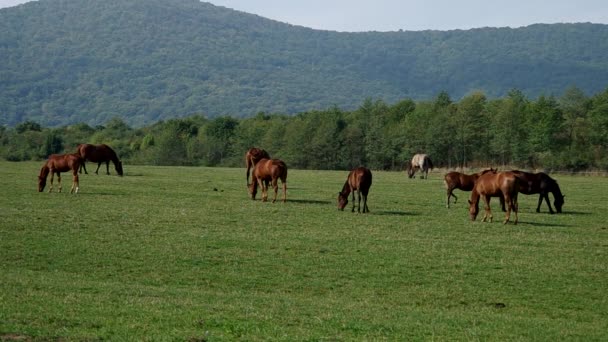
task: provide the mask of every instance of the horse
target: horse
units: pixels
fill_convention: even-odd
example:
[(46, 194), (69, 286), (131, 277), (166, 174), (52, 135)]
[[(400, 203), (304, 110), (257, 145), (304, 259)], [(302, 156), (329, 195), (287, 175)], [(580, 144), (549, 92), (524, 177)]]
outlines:
[[(537, 214), (540, 210), (543, 199), (546, 201), (550, 214), (555, 214), (550, 203), (548, 194), (550, 191), (553, 195), (555, 208), (557, 213), (561, 213), (564, 202), (564, 197), (557, 182), (547, 174), (542, 172), (537, 173), (533, 173), (516, 170), (510, 171), (517, 175), (520, 180), (519, 192), (526, 195), (539, 194), (538, 204), (536, 210)], [(505, 210), (505, 204), (501, 199), (501, 207), (504, 212)]]
[(249, 188), (249, 181), (250, 171), (256, 164), (258, 162), (262, 159), (271, 159), (267, 151), (257, 148), (253, 147), (248, 150), (245, 155), (245, 162), (247, 170), (246, 171), (246, 177), (247, 185)]
[(59, 190), (60, 193), (62, 189), (60, 172), (66, 172), (71, 170), (73, 175), (73, 181), (70, 193), (78, 193), (79, 189), (79, 181), (78, 172), (79, 168), (83, 162), (82, 158), (77, 154), (65, 154), (63, 155), (54, 154), (50, 155), (40, 171), (38, 178), (38, 191), (42, 192), (45, 188), (48, 175), (51, 174), (49, 193), (53, 191), (53, 179), (55, 174), (57, 174)]
[(420, 170), (424, 176), (421, 175), (420, 179), (424, 179), (428, 178), (428, 173), (429, 169), (433, 170), (433, 164), (429, 156), (425, 154), (415, 154), (412, 159), (411, 162), (407, 163), (406, 168), (409, 178), (414, 178), (416, 170)]
[(275, 203), (277, 198), (278, 190), (278, 180), (281, 180), (283, 188), (283, 202), (286, 202), (286, 196), (287, 186), (286, 182), (287, 176), (287, 167), (285, 163), (278, 159), (269, 159), (263, 158), (256, 163), (252, 172), (252, 183), (248, 187), (252, 200), (255, 200), (258, 186), (262, 188), (262, 201), (267, 201), (268, 195), (268, 185), (270, 181), (274, 190), (274, 197), (272, 202)]
[(456, 189), (459, 189), (463, 191), (472, 191), (474, 186), (475, 182), (479, 176), (487, 172), (495, 172), (497, 171), (491, 168), (488, 170), (484, 170), (480, 172), (473, 174), (469, 175), (455, 171), (447, 173), (444, 177), (444, 184), (446, 188), (447, 192), (447, 200), (446, 207), (449, 208), (450, 206), (450, 197), (455, 197), (454, 203), (458, 202), (457, 201), (457, 196), (452, 192)]
[(507, 172), (487, 172), (479, 176), (472, 191), (471, 197), (469, 201), (469, 213), (472, 221), (476, 220), (479, 210), (479, 200), (481, 196), (485, 204), (485, 214), (482, 220), (483, 223), (488, 219), (492, 222), (492, 215), (490, 207), (490, 197), (502, 196), (508, 205), (508, 209), (503, 224), (506, 224), (510, 219), (511, 210), (515, 213), (515, 219), (514, 224), (517, 224), (518, 218), (518, 209), (517, 198), (519, 187), (520, 178), (513, 172), (505, 171)]
[(342, 189), (338, 194), (338, 209), (343, 211), (348, 202), (348, 196), (352, 191), (352, 196), (353, 206), (351, 212), (355, 212), (355, 189), (358, 194), (358, 212), (361, 213), (361, 198), (363, 197), (364, 206), (363, 207), (363, 213), (369, 212), (367, 204), (367, 198), (372, 182), (372, 174), (370, 170), (364, 167), (359, 167), (350, 171), (346, 181)]
[(86, 160), (93, 162), (97, 162), (98, 166), (95, 172), (97, 175), (101, 164), (105, 162), (107, 175), (110, 175), (109, 168), (109, 162), (112, 161), (116, 171), (119, 176), (123, 176), (122, 162), (118, 159), (117, 155), (112, 148), (105, 144), (96, 145), (88, 144), (79, 144), (77, 147), (77, 152), (83, 160), (81, 165), (80, 174), (84, 168), (85, 174), (88, 174), (85, 164)]

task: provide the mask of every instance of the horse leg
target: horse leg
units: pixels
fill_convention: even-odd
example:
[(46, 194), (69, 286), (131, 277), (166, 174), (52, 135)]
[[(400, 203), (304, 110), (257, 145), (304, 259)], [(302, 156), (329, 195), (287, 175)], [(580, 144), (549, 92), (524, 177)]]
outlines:
[(363, 212), (366, 213), (366, 212), (369, 213), (369, 209), (367, 205), (367, 194), (365, 194), (363, 195), (364, 207)]
[(47, 192), (51, 193), (53, 189), (54, 175), (54, 173), (52, 169), (50, 172), (50, 184), (49, 191)]
[(58, 183), (58, 188), (59, 188), (58, 192), (61, 193), (62, 190), (61, 177), (60, 173), (57, 173)]
[(354, 212), (355, 210), (355, 191), (351, 189), (352, 199), (351, 198), (352, 204), (352, 208), (351, 212)]
[(499, 196), (499, 198), (501, 209), (504, 212), (506, 212), (505, 199), (504, 200), (503, 196)]
[(272, 185), (274, 192), (274, 197), (272, 203), (275, 203), (277, 198), (278, 190), (278, 180), (279, 179), (275, 178), (273, 179), (272, 180)]
[(79, 190), (79, 179), (78, 174), (77, 172), (73, 172), (73, 182), (72, 187), (70, 193), (72, 193), (77, 194)]
[(283, 190), (283, 202), (286, 203), (286, 195), (287, 187), (286, 180), (282, 180)]
[(540, 212), (540, 208), (542, 201), (543, 197), (544, 198), (548, 206), (550, 213), (550, 214), (554, 214), (554, 212), (549, 199), (548, 193), (541, 193), (539, 196), (539, 201), (537, 209), (537, 212)]
[(110, 175), (109, 168), (109, 161), (106, 161), (106, 174), (109, 175)]
[(265, 202), (267, 201), (267, 193), (268, 185), (262, 178), (258, 179), (258, 183), (262, 190), (262, 201)]
[[(361, 203), (362, 197), (361, 190), (359, 189), (357, 190), (358, 204), (358, 213), (361, 213)], [(364, 210), (363, 212), (365, 212), (365, 207)]]
[(513, 200), (509, 194), (505, 194), (503, 195), (504, 199), (504, 203), (505, 201), (507, 205), (506, 215), (503, 224), (507, 224), (507, 223), (510, 219), (510, 215), (513, 208)]
[(458, 202), (457, 201), (457, 199), (456, 195), (453, 194), (453, 190), (455, 189), (449, 188), (447, 190), (447, 203), (446, 207), (449, 208), (450, 208), (450, 197), (454, 197), (455, 198), (454, 203)]
[(98, 165), (97, 169), (96, 169), (95, 173), (98, 174), (98, 171), (102, 163), (103, 162), (99, 162)]
[(83, 167), (85, 170), (85, 175), (86, 173), (86, 169), (84, 165), (85, 164), (84, 161), (80, 164), (79, 169), (79, 173), (83, 174), (82, 173)]
[(490, 196), (488, 195), (484, 195), (486, 196), (483, 196), (485, 208), (484, 207), (485, 211), (484, 216), (482, 220), (482, 222), (485, 222), (487, 218), (488, 220), (489, 218), (488, 222), (492, 222), (493, 217), (491, 212), (490, 203)]
[(514, 196), (512, 198), (512, 202), (513, 210), (515, 214), (515, 218), (514, 223), (516, 226), (518, 222), (518, 193), (516, 192)]

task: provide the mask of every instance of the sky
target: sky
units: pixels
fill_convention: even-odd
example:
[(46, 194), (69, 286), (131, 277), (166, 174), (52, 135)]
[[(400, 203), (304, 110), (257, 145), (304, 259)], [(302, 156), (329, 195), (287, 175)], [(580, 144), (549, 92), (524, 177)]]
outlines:
[[(608, 24), (608, 0), (513, 0), (505, 1), (481, 0), (350, 0), (206, 0), (216, 5), (251, 13), (290, 24), (325, 30), (349, 32), (374, 31), (396, 31), (401, 29), (406, 31), (467, 29), (483, 27), (519, 27), (537, 23), (568, 23), (587, 22)], [(28, 0), (0, 0), (0, 8), (14, 6)]]

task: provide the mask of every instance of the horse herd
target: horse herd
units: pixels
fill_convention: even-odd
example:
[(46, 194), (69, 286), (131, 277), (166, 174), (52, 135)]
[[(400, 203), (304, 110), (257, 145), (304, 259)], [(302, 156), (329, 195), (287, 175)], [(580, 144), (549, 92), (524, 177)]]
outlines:
[(61, 172), (66, 172), (71, 171), (73, 176), (72, 186), (70, 193), (77, 193), (79, 190), (79, 180), (78, 173), (84, 169), (86, 175), (88, 173), (85, 165), (85, 161), (97, 162), (98, 166), (95, 172), (97, 174), (102, 163), (106, 163), (106, 172), (109, 176), (109, 166), (110, 160), (114, 164), (117, 174), (123, 176), (122, 162), (118, 159), (117, 155), (108, 145), (102, 144), (98, 145), (86, 144), (79, 144), (75, 153), (67, 154), (54, 154), (50, 155), (40, 171), (38, 178), (38, 192), (44, 191), (49, 173), (51, 175), (49, 192), (52, 192), (53, 188), (54, 175), (56, 174), (58, 179), (58, 190), (60, 193), (62, 189), (61, 182)]
[[(561, 213), (564, 202), (564, 197), (556, 181), (545, 173), (533, 173), (514, 170), (501, 172), (491, 168), (471, 175), (453, 171), (444, 175), (444, 182), (447, 192), (446, 208), (450, 208), (450, 198), (454, 197), (454, 204), (458, 199), (453, 190), (472, 191), (469, 201), (469, 214), (472, 221), (478, 216), (480, 198), (484, 201), (485, 211), (482, 221), (493, 221), (489, 203), (492, 196), (499, 198), (502, 210), (506, 212), (504, 223), (509, 222), (511, 213), (515, 214), (514, 224), (517, 224), (518, 203), (517, 202), (518, 194), (540, 194), (536, 211), (539, 212), (544, 198), (551, 214), (554, 212), (547, 194), (552, 193), (556, 212)], [(96, 174), (102, 163), (106, 163), (106, 173), (109, 174), (109, 163), (113, 162), (117, 175), (123, 176), (122, 164), (113, 150), (107, 145), (79, 144), (75, 153), (60, 155), (51, 155), (42, 167), (38, 179), (38, 191), (42, 192), (45, 188), (47, 177), (51, 175), (50, 193), (53, 189), (53, 176), (57, 174), (59, 191), (61, 193), (61, 172), (72, 171), (73, 179), (71, 193), (77, 193), (79, 189), (78, 172), (86, 171), (85, 160), (98, 163)], [(281, 159), (272, 159), (264, 149), (251, 148), (245, 153), (246, 177), (247, 187), (251, 198), (255, 200), (259, 187), (262, 191), (262, 201), (268, 201), (268, 186), (272, 186), (274, 191), (273, 204), (278, 198), (278, 180), (282, 182), (283, 202), (287, 201), (287, 166)], [(338, 194), (338, 209), (343, 211), (348, 203), (348, 196), (352, 196), (352, 210), (365, 213), (370, 211), (367, 205), (367, 198), (372, 182), (372, 172), (363, 166), (350, 171), (342, 189)], [(422, 179), (428, 178), (428, 171), (434, 167), (431, 160), (426, 154), (417, 154), (407, 163), (406, 170), (409, 178), (415, 177), (416, 171), (420, 171)], [(250, 184), (250, 174), (252, 179)]]

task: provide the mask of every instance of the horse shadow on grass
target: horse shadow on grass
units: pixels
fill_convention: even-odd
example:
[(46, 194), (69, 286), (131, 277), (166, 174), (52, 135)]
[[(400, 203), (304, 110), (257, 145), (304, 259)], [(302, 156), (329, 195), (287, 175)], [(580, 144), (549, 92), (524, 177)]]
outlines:
[(372, 215), (385, 216), (416, 216), (420, 215), (418, 213), (401, 211), (391, 210), (387, 210), (385, 211), (372, 211), (368, 212)]
[(566, 228), (571, 227), (571, 225), (548, 223), (539, 222), (527, 221), (518, 220), (518, 225), (526, 225), (538, 227), (545, 227), (562, 228)]
[(287, 202), (299, 203), (304, 204), (312, 204), (325, 205), (330, 204), (333, 202), (326, 200), (313, 200), (299, 199), (295, 199), (289, 198), (288, 197)]

